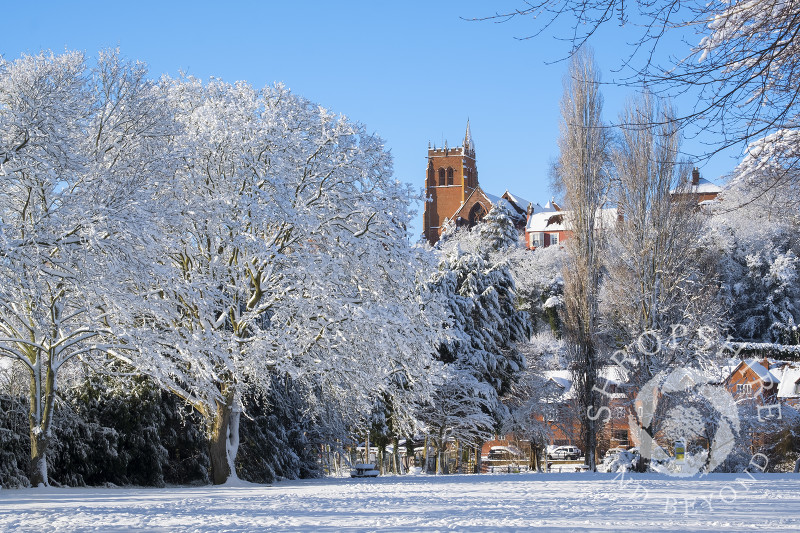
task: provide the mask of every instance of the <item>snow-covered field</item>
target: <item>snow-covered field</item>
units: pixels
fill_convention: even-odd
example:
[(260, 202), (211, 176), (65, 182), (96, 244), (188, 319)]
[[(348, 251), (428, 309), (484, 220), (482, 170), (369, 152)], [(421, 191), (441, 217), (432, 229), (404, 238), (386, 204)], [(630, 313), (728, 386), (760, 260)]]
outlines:
[(0, 531), (105, 531), (177, 531), (206, 532), (243, 531), (483, 531), (742, 531), (800, 531), (800, 475), (760, 474), (755, 476), (727, 474), (685, 479), (647, 474), (621, 479), (612, 475), (578, 473), (574, 474), (538, 474), (382, 477), (374, 479), (329, 479), (283, 482), (270, 486), (237, 483), (221, 487), (65, 489), (54, 488), (0, 490)]

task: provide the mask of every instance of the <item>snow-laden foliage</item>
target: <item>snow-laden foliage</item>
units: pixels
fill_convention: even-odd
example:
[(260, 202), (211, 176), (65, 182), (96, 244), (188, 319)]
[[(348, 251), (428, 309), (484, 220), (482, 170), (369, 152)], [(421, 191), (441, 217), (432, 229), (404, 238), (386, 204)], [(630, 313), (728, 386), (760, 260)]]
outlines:
[(456, 438), (465, 443), (476, 443), (488, 437), (508, 412), (500, 399), (509, 392), (517, 374), (524, 369), (524, 361), (516, 344), (527, 340), (530, 330), (527, 314), (517, 308), (517, 298), (512, 270), (504, 257), (519, 244), (519, 238), (507, 213), (500, 208), (493, 208), (481, 223), (471, 230), (459, 229), (439, 242), (440, 265), (429, 282), (430, 290), (443, 301), (449, 317), (448, 321), (442, 320), (446, 337), (439, 345), (437, 359), (444, 364), (433, 405), (424, 408), (421, 416), (440, 451), (448, 438)]
[(228, 84), (215, 80), (205, 85), (192, 78), (164, 82), (183, 133), (174, 141), (183, 161), (174, 174), (165, 177), (156, 199), (166, 207), (157, 220), (160, 245), (142, 250), (157, 267), (153, 278), (131, 280), (131, 291), (141, 296), (145, 311), (128, 315), (128, 327), (135, 328), (143, 351), (131, 361), (196, 408), (208, 420), (214, 483), (222, 483), (234, 470), (242, 382), (267, 390), (271, 373), (282, 373), (356, 412), (367, 409), (370, 394), (388, 385), (388, 376), (401, 372), (417, 392), (425, 395), (425, 371), (434, 333), (424, 322), (423, 296), (414, 288), (420, 260), (407, 243), (405, 227), (409, 220), (410, 188), (391, 178), (391, 159), (378, 138), (367, 133), (364, 127), (310, 103), (280, 86), (256, 90), (244, 83)]
[(493, 264), (507, 264), (510, 268), (515, 284), (518, 309), (527, 312), (535, 330), (547, 327), (560, 334), (560, 323), (558, 317), (558, 310), (563, 304), (563, 279), (562, 272), (565, 256), (565, 248), (558, 246), (540, 248), (533, 252), (525, 248), (520, 241), (520, 235), (504, 206), (500, 204), (492, 209), (477, 227), (470, 230), (452, 225), (444, 232), (437, 247), (445, 253), (467, 253), (481, 256)]
[(551, 422), (556, 421), (556, 409), (561, 411), (558, 422), (572, 418), (573, 413), (566, 413), (563, 407), (563, 390), (547, 377), (546, 371), (566, 368), (566, 352), (564, 341), (557, 338), (549, 329), (533, 334), (529, 342), (518, 345), (525, 358), (525, 369), (519, 373), (505, 402), (510, 412), (502, 427), (504, 431), (519, 435), (526, 440), (530, 441), (532, 449), (532, 460), (537, 461), (546, 447), (551, 441), (552, 433)]
[(727, 211), (736, 208), (743, 208), (753, 216), (779, 221), (789, 216), (796, 218), (800, 204), (800, 132), (796, 129), (782, 129), (755, 141), (750, 144), (744, 157), (733, 173), (731, 181), (723, 192), (724, 204), (718, 207)]
[(168, 461), (168, 452), (161, 442), (160, 430), (164, 425), (164, 409), (168, 406), (162, 402), (161, 391), (147, 379), (116, 379), (91, 374), (76, 386), (62, 389), (64, 404), (54, 423), (54, 440), (49, 471), (53, 482), (68, 486), (100, 485), (104, 484), (164, 486), (164, 468)]
[(730, 112), (737, 115), (744, 113), (749, 115), (751, 131), (768, 132), (776, 126), (796, 128), (798, 124), (797, 92), (800, 85), (800, 72), (798, 62), (800, 46), (796, 37), (797, 20), (800, 15), (800, 5), (795, 0), (718, 0), (705, 5), (707, 35), (702, 38), (696, 49), (699, 65), (694, 69), (717, 82), (714, 102), (721, 103), (737, 100), (739, 109)]
[[(734, 182), (724, 193), (711, 220), (712, 238), (719, 250), (720, 275), (722, 279), (721, 292), (731, 323), (732, 334), (736, 339), (779, 344), (799, 344), (797, 326), (800, 321), (800, 274), (798, 260), (800, 249), (796, 216), (780, 216), (756, 203), (738, 204), (737, 200), (748, 193), (742, 182)], [(727, 209), (732, 204), (736, 205), (736, 209)]]
[(564, 284), (562, 272), (565, 259), (565, 249), (560, 246), (551, 246), (531, 251), (521, 247), (507, 249), (507, 260), (511, 268), (515, 282), (518, 299), (519, 308), (528, 312), (534, 331), (541, 332), (547, 330), (558, 336), (562, 334), (559, 313), (563, 308), (563, 300)]
[(103, 53), (90, 70), (79, 53), (43, 54), (0, 63), (0, 271), (0, 355), (21, 362), (31, 375), (30, 426), (33, 483), (47, 483), (46, 458), (59, 374), (66, 362), (105, 354), (123, 360), (190, 404), (207, 422), (213, 482), (221, 483), (234, 471), (243, 383), (265, 393), (273, 375), (288, 375), (333, 411), (359, 413), (367, 410), (374, 394), (401, 384), (414, 401), (429, 395), (427, 372), (437, 330), (426, 323), (427, 317), (442, 315), (417, 281), (424, 254), (409, 247), (405, 229), (410, 219), (411, 188), (391, 177), (391, 159), (381, 140), (359, 125), (294, 95), (281, 86), (255, 90), (247, 84), (189, 79), (149, 81), (144, 65), (123, 61), (116, 52)]
[(441, 381), (436, 390), (436, 394), (432, 402), (423, 406), (419, 414), (420, 418), (427, 423), (426, 433), (430, 438), (437, 455), (435, 473), (443, 473), (442, 455), (448, 442), (457, 442), (461, 445), (478, 446), (483, 442), (492, 438), (496, 422), (492, 415), (496, 413), (498, 408), (497, 393), (490, 383), (482, 381), (466, 368), (457, 364), (446, 364), (439, 376)]
[(515, 343), (524, 341), (530, 332), (526, 314), (516, 309), (516, 297), (513, 278), (507, 265), (489, 265), (479, 256), (463, 254), (445, 257), (433, 281), (435, 288), (447, 297), (446, 301), (453, 318), (453, 326), (449, 332), (449, 337), (440, 347), (439, 358), (446, 363), (457, 362), (472, 370), (475, 375), (488, 382), (501, 394), (505, 392), (514, 373), (522, 368), (523, 364)]
[[(161, 390), (149, 379), (127, 373), (99, 375), (91, 372), (60, 389), (60, 407), (53, 419), (51, 451), (48, 455), (50, 479), (52, 484), (75, 486), (129, 485), (162, 487), (166, 484), (206, 484), (210, 482), (208, 448), (202, 418), (175, 395)], [(317, 456), (319, 445), (328, 438), (321, 420), (313, 416), (303, 393), (289, 380), (275, 378), (266, 397), (258, 397), (245, 393), (242, 398), (246, 414), (241, 421), (241, 452), (237, 458), (237, 472), (242, 479), (259, 483), (319, 475)], [(27, 467), (29, 444), (26, 429), (27, 400), (19, 394), (19, 386), (3, 382), (0, 404), (0, 487), (28, 486)]]
[(283, 479), (292, 479), (320, 476), (320, 466), (317, 461), (320, 444), (329, 442), (323, 423), (309, 407), (308, 394), (289, 378), (273, 376), (272, 383), (266, 396), (247, 394), (243, 396), (245, 414), (241, 422), (241, 446), (237, 461), (237, 472), (241, 479), (258, 483), (270, 483)]
[(5, 488), (27, 487), (30, 483), (27, 475), (28, 467), (28, 460), (30, 445), (27, 432), (27, 405), (23, 398), (2, 393), (0, 397), (0, 442), (0, 487)]
[(113, 344), (105, 302), (119, 295), (118, 281), (138, 270), (136, 255), (131, 253), (142, 229), (141, 206), (147, 204), (145, 180), (168, 169), (170, 121), (164, 98), (146, 77), (143, 65), (122, 61), (116, 52), (102, 53), (91, 70), (80, 53), (69, 52), (58, 56), (43, 53), (10, 61), (0, 59), (0, 225), (0, 355), (23, 363), (30, 374), (31, 479), (34, 484), (47, 483), (46, 456), (59, 374), (66, 362), (108, 348)]

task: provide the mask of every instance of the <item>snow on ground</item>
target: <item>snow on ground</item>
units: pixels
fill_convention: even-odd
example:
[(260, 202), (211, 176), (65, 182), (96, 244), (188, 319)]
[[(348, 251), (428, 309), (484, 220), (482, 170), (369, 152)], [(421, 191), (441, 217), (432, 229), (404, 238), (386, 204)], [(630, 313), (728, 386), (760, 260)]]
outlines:
[(326, 532), (355, 531), (576, 531), (800, 531), (800, 475), (768, 474), (717, 474), (703, 478), (678, 478), (651, 474), (620, 477), (614, 474), (528, 474), (381, 477), (373, 479), (332, 478), (283, 482), (270, 486), (237, 483), (220, 487), (140, 488), (44, 488), (0, 491), (0, 531), (116, 532), (139, 531), (216, 532), (240, 531), (303, 531)]

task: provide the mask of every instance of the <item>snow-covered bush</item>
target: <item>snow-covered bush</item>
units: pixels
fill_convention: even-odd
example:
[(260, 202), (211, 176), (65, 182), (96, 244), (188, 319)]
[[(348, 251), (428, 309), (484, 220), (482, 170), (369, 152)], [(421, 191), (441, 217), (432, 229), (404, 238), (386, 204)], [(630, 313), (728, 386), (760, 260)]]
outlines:
[(611, 455), (607, 455), (598, 467), (599, 471), (615, 473), (618, 472), (629, 472), (634, 471), (638, 468), (641, 458), (639, 454), (626, 450), (621, 450)]
[(30, 444), (27, 431), (27, 403), (25, 397), (13, 396), (0, 392), (0, 487), (6, 488), (25, 487), (30, 485), (27, 473)]
[(243, 403), (244, 413), (240, 429), (241, 435), (241, 447), (237, 459), (237, 474), (242, 479), (257, 483), (270, 483), (283, 479), (309, 478), (321, 475), (314, 439), (325, 432), (318, 418), (314, 417), (297, 384), (287, 377), (272, 376), (272, 384), (266, 397), (258, 395), (245, 395)]

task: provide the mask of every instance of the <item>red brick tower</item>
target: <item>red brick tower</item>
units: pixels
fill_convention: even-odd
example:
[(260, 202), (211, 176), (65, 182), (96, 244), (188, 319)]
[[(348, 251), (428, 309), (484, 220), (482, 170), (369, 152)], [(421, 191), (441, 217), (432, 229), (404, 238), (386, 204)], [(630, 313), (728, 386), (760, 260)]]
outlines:
[(478, 175), (475, 156), (475, 147), (468, 119), (463, 146), (449, 149), (446, 141), (444, 148), (428, 147), (428, 161), (426, 177), (426, 200), (423, 225), (423, 234), (431, 246), (437, 242), (447, 220), (451, 219), (461, 206), (478, 186)]

